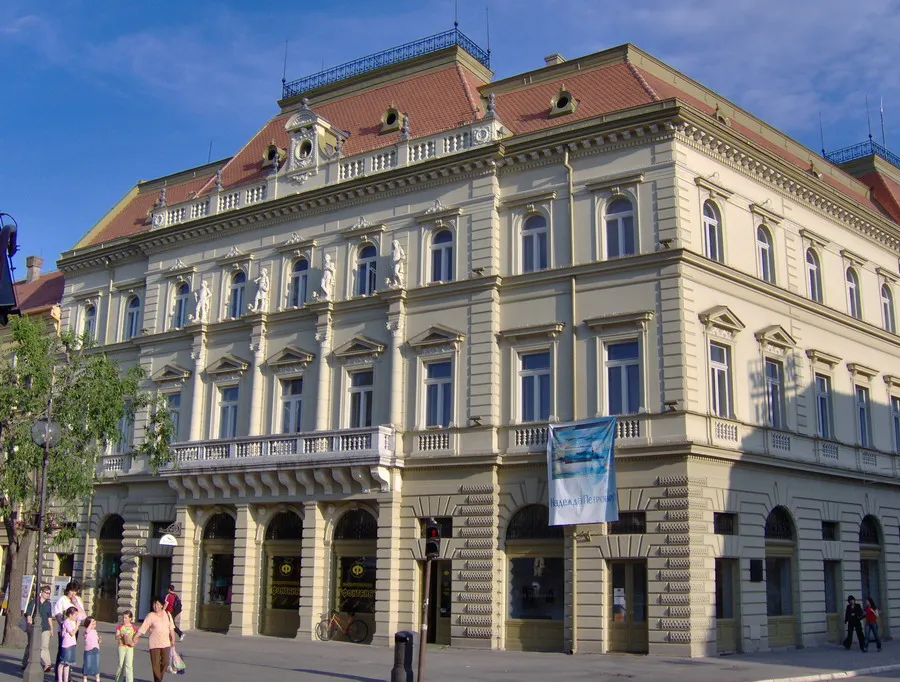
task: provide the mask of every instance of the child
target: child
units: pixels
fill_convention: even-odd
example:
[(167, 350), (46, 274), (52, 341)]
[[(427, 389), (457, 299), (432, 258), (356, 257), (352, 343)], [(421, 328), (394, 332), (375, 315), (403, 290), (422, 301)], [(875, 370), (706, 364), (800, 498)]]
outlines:
[(72, 606), (67, 608), (64, 614), (64, 619), (61, 625), (61, 651), (57, 673), (57, 682), (69, 682), (70, 667), (75, 663), (76, 643), (76, 635), (78, 627), (77, 617), (79, 612), (76, 607)]
[(124, 675), (125, 682), (134, 682), (133, 673), (133, 663), (134, 641), (136, 631), (132, 623), (133, 619), (133, 613), (129, 610), (123, 612), (122, 617), (122, 623), (117, 626), (116, 631), (116, 639), (118, 646), (118, 669), (116, 677), (116, 682), (121, 682)]
[(83, 682), (89, 682), (89, 677), (94, 677), (94, 682), (100, 682), (100, 651), (99, 647), (101, 640), (99, 634), (96, 630), (96, 619), (88, 616), (83, 622), (86, 631), (85, 638), (83, 666)]

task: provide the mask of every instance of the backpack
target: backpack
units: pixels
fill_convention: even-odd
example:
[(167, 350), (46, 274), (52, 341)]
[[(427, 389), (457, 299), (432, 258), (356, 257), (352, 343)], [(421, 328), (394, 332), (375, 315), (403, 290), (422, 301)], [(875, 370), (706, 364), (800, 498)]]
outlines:
[(180, 596), (176, 595), (174, 600), (172, 612), (173, 616), (177, 616), (181, 613), (183, 608)]

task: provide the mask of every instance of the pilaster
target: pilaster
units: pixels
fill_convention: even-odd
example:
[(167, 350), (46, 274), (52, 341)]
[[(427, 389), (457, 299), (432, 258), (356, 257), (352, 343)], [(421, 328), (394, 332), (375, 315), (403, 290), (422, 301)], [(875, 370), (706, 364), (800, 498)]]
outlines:
[(264, 384), (262, 372), (262, 366), (264, 362), (266, 349), (266, 338), (265, 323), (261, 322), (254, 326), (250, 347), (252, 358), (250, 370), (251, 378), (250, 412), (249, 417), (249, 436), (260, 435), (264, 400)]
[(237, 504), (236, 509), (237, 516), (235, 532), (234, 563), (231, 609), (231, 623), (228, 630), (228, 635), (256, 635), (260, 600), (260, 578), (259, 574), (260, 556), (260, 543), (258, 539), (258, 522), (255, 507), (247, 504)]
[(403, 429), (404, 423), (402, 405), (402, 399), (404, 387), (404, 371), (402, 353), (402, 349), (405, 327), (405, 315), (401, 313), (391, 316), (386, 326), (390, 334), (391, 371), (389, 421), (399, 434)]
[(315, 338), (319, 345), (319, 351), (316, 358), (317, 369), (315, 430), (320, 431), (329, 429), (330, 415), (329, 407), (330, 403), (331, 370), (330, 361), (333, 339), (333, 333), (331, 325), (332, 303), (326, 302), (311, 307), (319, 308)]
[(172, 580), (179, 592), (183, 607), (183, 613), (180, 628), (185, 631), (192, 629), (197, 617), (198, 597), (198, 550), (197, 529), (193, 512), (190, 507), (180, 504), (176, 509), (176, 522), (180, 524), (182, 529), (182, 536), (178, 545), (173, 548), (172, 565)]
[(301, 562), (300, 595), (300, 605), (299, 609), (300, 621), (297, 638), (305, 640), (315, 639), (315, 628), (321, 617), (328, 609), (326, 603), (328, 599), (326, 592), (326, 565), (329, 549), (325, 542), (325, 518), (319, 504), (315, 501), (304, 503), (303, 532), (303, 546)]
[(379, 500), (378, 521), (378, 543), (376, 559), (376, 596), (375, 631), (372, 644), (390, 647), (399, 621), (399, 578), (401, 531), (401, 498), (399, 491), (394, 490)]
[(145, 520), (136, 521), (126, 519), (123, 526), (122, 557), (118, 588), (117, 613), (127, 609), (134, 611), (139, 599), (138, 591), (141, 557), (146, 548), (149, 534), (149, 523)]
[(206, 341), (205, 324), (201, 323), (200, 330), (195, 336), (190, 358), (195, 362), (191, 378), (191, 401), (190, 408), (189, 441), (202, 440), (203, 416), (203, 400), (204, 386), (202, 376), (206, 362)]

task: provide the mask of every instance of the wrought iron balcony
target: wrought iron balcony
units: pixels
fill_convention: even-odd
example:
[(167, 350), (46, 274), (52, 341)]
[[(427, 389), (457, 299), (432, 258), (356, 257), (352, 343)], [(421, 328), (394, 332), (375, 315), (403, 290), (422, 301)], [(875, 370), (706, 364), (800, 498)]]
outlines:
[(837, 165), (867, 156), (876, 155), (887, 161), (896, 167), (900, 169), (900, 157), (871, 139), (865, 142), (850, 146), (831, 152), (825, 154), (825, 158), (829, 161)]
[(292, 81), (284, 84), (282, 97), (286, 98), (301, 94), (310, 90), (385, 66), (398, 63), (412, 58), (431, 53), (453, 46), (459, 46), (486, 67), (490, 68), (490, 54), (475, 43), (458, 29), (454, 28), (450, 30), (369, 55), (297, 80)]

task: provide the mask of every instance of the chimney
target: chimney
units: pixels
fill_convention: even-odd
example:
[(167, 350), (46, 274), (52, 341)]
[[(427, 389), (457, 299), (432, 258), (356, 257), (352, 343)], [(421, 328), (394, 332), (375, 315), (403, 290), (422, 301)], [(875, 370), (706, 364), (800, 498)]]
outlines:
[(549, 66), (561, 64), (566, 61), (562, 55), (558, 53), (554, 53), (545, 57), (545, 65)]
[(26, 259), (26, 282), (30, 283), (38, 279), (40, 276), (43, 259), (38, 256), (28, 256)]

